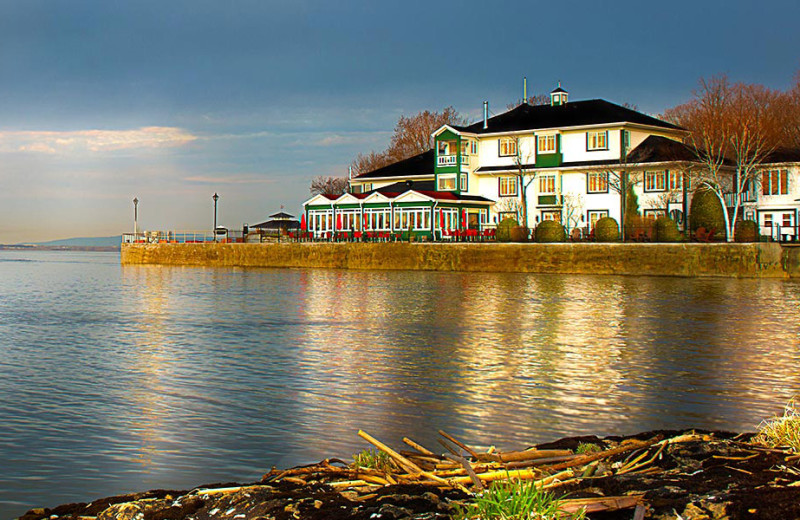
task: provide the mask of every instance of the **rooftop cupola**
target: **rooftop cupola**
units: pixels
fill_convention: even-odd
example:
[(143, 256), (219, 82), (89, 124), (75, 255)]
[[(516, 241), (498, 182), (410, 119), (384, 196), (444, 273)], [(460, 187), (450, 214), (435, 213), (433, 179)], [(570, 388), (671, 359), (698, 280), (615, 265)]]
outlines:
[(551, 106), (558, 106), (563, 105), (567, 103), (568, 96), (568, 92), (561, 87), (561, 83), (559, 81), (558, 87), (550, 92), (551, 102)]

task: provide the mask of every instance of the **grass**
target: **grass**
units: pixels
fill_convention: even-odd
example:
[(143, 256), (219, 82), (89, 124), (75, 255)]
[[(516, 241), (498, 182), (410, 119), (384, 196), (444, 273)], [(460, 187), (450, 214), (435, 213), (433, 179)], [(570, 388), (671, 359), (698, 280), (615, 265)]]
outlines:
[(602, 451), (600, 446), (596, 444), (592, 443), (580, 443), (577, 447), (575, 451), (576, 454), (589, 454), (596, 453)]
[(559, 510), (560, 500), (550, 493), (535, 486), (533, 482), (521, 481), (495, 481), (488, 489), (476, 496), (472, 503), (455, 507), (454, 520), (584, 520), (586, 515), (583, 511), (576, 513), (567, 513)]
[(366, 449), (361, 452), (353, 456), (355, 466), (383, 471), (391, 471), (393, 468), (391, 459), (387, 453), (379, 450)]
[(753, 438), (753, 442), (769, 447), (775, 448), (789, 446), (793, 452), (800, 453), (800, 410), (794, 397), (786, 406), (784, 412), (783, 416), (777, 417), (770, 420), (763, 421), (759, 427), (757, 435)]

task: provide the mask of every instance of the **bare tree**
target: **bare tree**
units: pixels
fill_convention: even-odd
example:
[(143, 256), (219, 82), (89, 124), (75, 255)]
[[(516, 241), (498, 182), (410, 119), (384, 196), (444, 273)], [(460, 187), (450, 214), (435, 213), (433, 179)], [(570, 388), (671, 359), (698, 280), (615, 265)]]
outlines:
[(351, 164), (352, 171), (354, 177), (383, 167), (394, 162), (386, 152), (379, 153), (372, 151), (367, 154), (360, 153)]
[(701, 79), (699, 89), (694, 92), (694, 100), (667, 111), (664, 116), (691, 131), (689, 143), (703, 166), (696, 174), (697, 182), (715, 193), (723, 208), (731, 208), (723, 212), (727, 240), (732, 242), (744, 193), (758, 182), (758, 166), (775, 148), (778, 123), (777, 105), (774, 101), (778, 94), (760, 85), (731, 84), (724, 74), (707, 80)]
[(310, 187), (310, 192), (312, 196), (321, 194), (332, 195), (341, 195), (346, 193), (349, 183), (347, 177), (319, 176), (312, 179)]
[(395, 127), (390, 146), (386, 152), (393, 162), (399, 161), (419, 154), (431, 149), (433, 145), (431, 134), (445, 124), (454, 125), (464, 124), (464, 120), (453, 107), (449, 106), (441, 112), (431, 112), (427, 110), (410, 117), (401, 116)]
[(535, 147), (534, 143), (528, 150), (523, 151), (522, 142), (519, 136), (515, 136), (511, 138), (515, 149), (513, 157), (515, 172), (521, 200), (522, 220), (521, 225), (528, 228), (528, 215), (527, 192), (529, 187), (536, 177), (536, 171), (532, 170), (530, 162)]
[(536, 106), (539, 105), (549, 105), (551, 101), (550, 95), (547, 93), (539, 93), (531, 96), (526, 100), (519, 100), (513, 103), (509, 103), (506, 109), (510, 110), (515, 108), (521, 105), (525, 102), (530, 105)]
[(561, 195), (562, 205), (562, 212), (567, 229), (568, 234), (573, 228), (577, 227), (581, 217), (584, 204), (584, 197), (582, 194), (573, 192), (568, 192)]
[(390, 146), (384, 152), (377, 152), (373, 151), (367, 154), (360, 154), (351, 164), (354, 177), (425, 152), (432, 148), (431, 135), (434, 131), (446, 124), (453, 125), (460, 125), (466, 122), (451, 105), (439, 112), (425, 110), (411, 117), (401, 116), (396, 125), (391, 140)]

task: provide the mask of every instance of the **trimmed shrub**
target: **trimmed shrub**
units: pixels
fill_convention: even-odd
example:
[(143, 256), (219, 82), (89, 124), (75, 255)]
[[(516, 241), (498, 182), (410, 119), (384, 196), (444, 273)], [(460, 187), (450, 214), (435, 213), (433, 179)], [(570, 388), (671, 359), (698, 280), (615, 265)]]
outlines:
[(528, 228), (524, 226), (516, 226), (511, 228), (510, 233), (510, 238), (512, 242), (528, 242)]
[(758, 224), (752, 220), (744, 220), (738, 222), (735, 229), (735, 242), (756, 242), (760, 240)]
[(566, 232), (563, 226), (559, 222), (550, 220), (544, 220), (535, 228), (535, 241), (538, 243), (565, 242), (566, 238)]
[(683, 237), (678, 229), (677, 223), (668, 217), (663, 216), (656, 219), (654, 228), (655, 230), (653, 240), (659, 242), (679, 242)]
[(595, 240), (599, 242), (613, 242), (618, 241), (620, 237), (619, 226), (616, 220), (610, 217), (602, 217), (595, 224)]
[(507, 242), (511, 241), (511, 229), (519, 226), (517, 220), (512, 218), (505, 218), (497, 225), (496, 234), (496, 240), (499, 242)]
[(624, 231), (627, 240), (639, 234), (642, 230), (640, 229), (642, 216), (639, 213), (640, 210), (638, 201), (638, 197), (634, 190), (632, 185), (628, 185), (625, 200)]
[(701, 187), (696, 190), (692, 198), (690, 209), (690, 229), (694, 234), (701, 226), (707, 230), (715, 229), (717, 233), (725, 234), (725, 229), (724, 210), (716, 194), (708, 188)]

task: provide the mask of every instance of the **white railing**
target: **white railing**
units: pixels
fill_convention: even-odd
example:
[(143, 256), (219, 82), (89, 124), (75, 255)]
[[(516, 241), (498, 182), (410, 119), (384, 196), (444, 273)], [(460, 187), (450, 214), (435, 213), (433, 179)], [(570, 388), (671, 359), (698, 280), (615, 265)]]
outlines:
[[(122, 238), (122, 243), (196, 243), (215, 242), (215, 236), (213, 232), (209, 231), (141, 231), (137, 233), (123, 233)], [(242, 230), (228, 230), (224, 233), (218, 233), (216, 237), (216, 242), (235, 242), (242, 241)]]
[(454, 166), (458, 164), (458, 155), (441, 155), (443, 156), (438, 156), (437, 161), (438, 166)]

